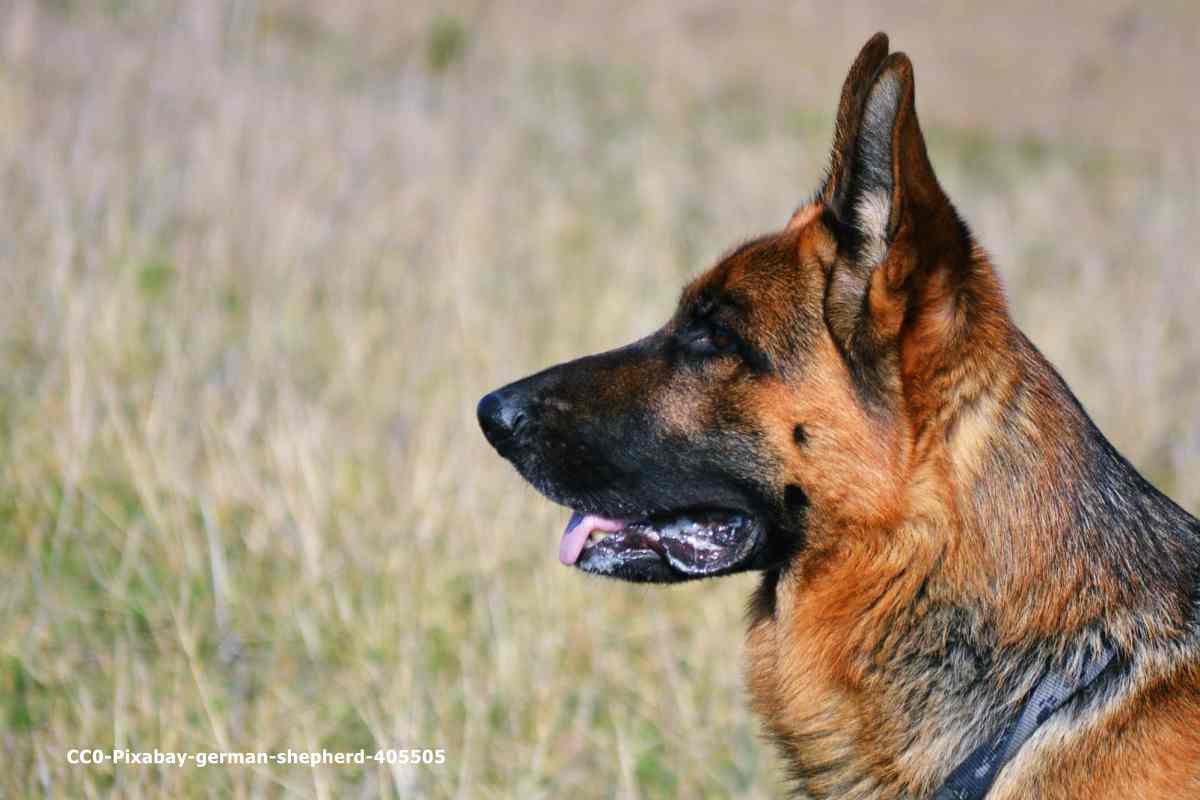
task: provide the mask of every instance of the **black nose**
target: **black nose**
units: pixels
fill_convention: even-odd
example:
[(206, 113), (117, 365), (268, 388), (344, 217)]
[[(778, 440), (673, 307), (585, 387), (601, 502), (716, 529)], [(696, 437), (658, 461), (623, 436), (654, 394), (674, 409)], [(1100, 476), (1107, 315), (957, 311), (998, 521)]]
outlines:
[(527, 418), (520, 400), (500, 390), (485, 395), (480, 401), (477, 407), (477, 415), (481, 429), (489, 442), (495, 447), (499, 448), (513, 438)]

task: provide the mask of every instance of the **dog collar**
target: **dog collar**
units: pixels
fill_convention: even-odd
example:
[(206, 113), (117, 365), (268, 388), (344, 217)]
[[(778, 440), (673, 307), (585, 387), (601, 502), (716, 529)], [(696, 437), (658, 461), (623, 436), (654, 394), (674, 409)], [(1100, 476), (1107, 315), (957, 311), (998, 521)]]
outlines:
[(1021, 747), (1043, 722), (1075, 696), (1092, 684), (1113, 660), (1115, 653), (1107, 644), (1101, 644), (1099, 652), (1087, 652), (1081, 670), (1069, 674), (1052, 666), (1047, 669), (1029, 694), (1019, 712), (995, 736), (984, 742), (956, 767), (941, 787), (933, 796), (933, 800), (982, 800), (989, 792), (1001, 768), (1013, 758)]

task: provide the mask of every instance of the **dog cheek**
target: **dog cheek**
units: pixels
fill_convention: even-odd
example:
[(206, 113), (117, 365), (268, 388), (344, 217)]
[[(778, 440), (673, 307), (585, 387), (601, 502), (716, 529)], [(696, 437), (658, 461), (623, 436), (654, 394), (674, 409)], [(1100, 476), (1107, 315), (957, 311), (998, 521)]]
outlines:
[(712, 429), (715, 416), (711, 385), (693, 376), (679, 376), (669, 384), (661, 388), (652, 399), (651, 406), (665, 436), (695, 439), (703, 436)]
[(790, 486), (793, 499), (799, 498), (797, 490), (803, 492), (804, 504), (820, 517), (855, 526), (896, 512), (898, 487), (896, 473), (900, 468), (895, 438), (858, 407), (847, 379), (828, 363), (808, 370), (801, 386), (778, 381), (763, 386), (753, 406), (760, 410), (758, 424), (764, 433), (767, 449), (778, 456), (777, 492), (786, 500)]

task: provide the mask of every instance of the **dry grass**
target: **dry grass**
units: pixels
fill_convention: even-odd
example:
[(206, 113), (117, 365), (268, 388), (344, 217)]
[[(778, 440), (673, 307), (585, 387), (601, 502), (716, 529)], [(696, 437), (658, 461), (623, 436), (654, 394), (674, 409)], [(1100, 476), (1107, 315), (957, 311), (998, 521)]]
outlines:
[[(916, 61), (923, 113), (945, 183), (1001, 266), (1019, 320), (1065, 373), (1102, 427), (1151, 478), (1193, 511), (1200, 507), (1200, 264), (1200, 152), (1194, 91), (1196, 12), (1181, 2), (1149, 14), (1105, 8), (1084, 20), (1035, 8), (976, 20), (956, 5), (915, 15), (851, 4), (833, 13), (691, 3), (673, 10), (464, 5), (451, 12), (379, 1), (334, 12), (335, 4), (291, 2), (13, 2), (0, 9), (0, 560), (0, 795), (119, 796), (766, 797), (778, 791), (777, 767), (745, 705), (740, 678), (741, 614), (753, 577), (659, 591), (590, 581), (555, 565), (555, 544), (565, 513), (536, 498), (486, 446), (474, 427), (473, 403), (484, 390), (561, 358), (614, 345), (655, 327), (668, 313), (680, 283), (740, 238), (778, 225), (817, 181), (840, 74), (867, 33), (885, 26)], [(439, 768), (68, 767), (65, 750), (84, 746), (197, 751), (441, 747), (449, 762)]]

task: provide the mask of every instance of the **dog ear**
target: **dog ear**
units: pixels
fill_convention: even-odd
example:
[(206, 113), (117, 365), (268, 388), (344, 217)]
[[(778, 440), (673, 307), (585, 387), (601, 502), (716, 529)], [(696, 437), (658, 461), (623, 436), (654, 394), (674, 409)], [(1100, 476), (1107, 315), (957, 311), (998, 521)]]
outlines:
[[(942, 211), (952, 211), (930, 164), (915, 108), (915, 89), (912, 65), (905, 53), (894, 53), (886, 58), (876, 74), (863, 108), (850, 171), (852, 183), (842, 195), (844, 203), (830, 205), (840, 219), (854, 227), (862, 237), (859, 257), (873, 266), (883, 261), (903, 222), (915, 225)], [(891, 264), (890, 285), (896, 286), (906, 275), (900, 264)]]
[(834, 137), (826, 179), (819, 193), (819, 199), (825, 206), (836, 209), (843, 205), (850, 186), (855, 147), (864, 106), (875, 76), (888, 54), (889, 42), (886, 33), (878, 32), (867, 41), (860, 51), (849, 71), (843, 85), (836, 120)]
[(929, 159), (915, 109), (915, 90), (911, 63), (904, 53), (894, 53), (883, 59), (866, 93), (848, 166), (844, 165), (842, 183), (830, 193), (826, 206), (838, 221), (838, 258), (831, 274), (826, 300), (826, 316), (833, 334), (852, 364), (880, 381), (888, 378), (884, 357), (893, 352), (902, 328), (912, 331), (921, 315), (944, 320), (934, 312), (946, 311), (971, 264), (973, 243), (938, 182)]

